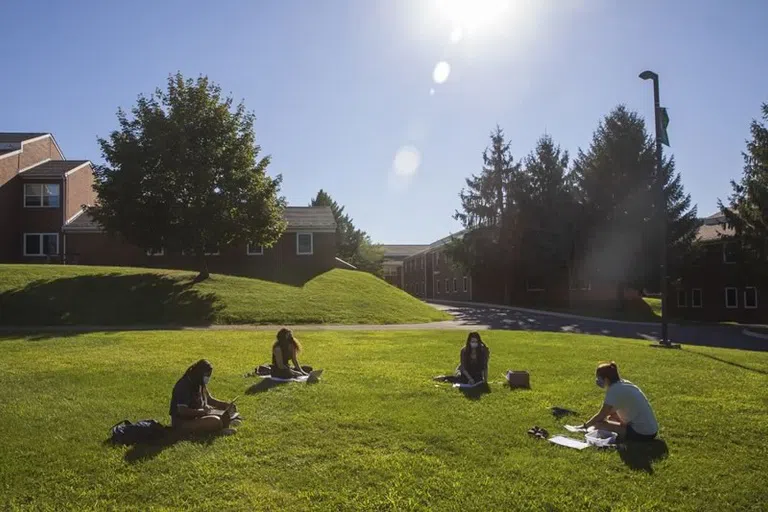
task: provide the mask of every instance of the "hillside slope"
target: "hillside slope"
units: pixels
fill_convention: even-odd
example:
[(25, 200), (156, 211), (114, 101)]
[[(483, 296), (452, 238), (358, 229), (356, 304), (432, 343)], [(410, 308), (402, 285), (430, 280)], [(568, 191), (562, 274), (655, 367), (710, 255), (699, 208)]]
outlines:
[(0, 325), (167, 325), (250, 324), (306, 324), (311, 323), (374, 324), (418, 323), (450, 319), (447, 315), (415, 299), (406, 293), (369, 274), (338, 269), (322, 274), (300, 287), (247, 278), (216, 275), (201, 283), (194, 283), (195, 272), (113, 267), (42, 265), (0, 265)]

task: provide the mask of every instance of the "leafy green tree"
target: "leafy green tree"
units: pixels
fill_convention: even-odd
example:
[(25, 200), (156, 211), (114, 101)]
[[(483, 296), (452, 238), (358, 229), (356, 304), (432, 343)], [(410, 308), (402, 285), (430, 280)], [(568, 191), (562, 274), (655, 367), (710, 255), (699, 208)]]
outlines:
[[(743, 243), (745, 256), (764, 260), (768, 255), (768, 127), (754, 119), (750, 128), (752, 139), (747, 142), (747, 149), (743, 156), (745, 164), (740, 182), (731, 181), (733, 192), (727, 206), (720, 201), (719, 206), (726, 218), (727, 224), (734, 229), (736, 238)], [(768, 103), (763, 103), (762, 108), (762, 120), (768, 122)]]
[(379, 277), (383, 277), (383, 270), (384, 250), (382, 246), (378, 244), (374, 244), (371, 240), (369, 236), (365, 235), (356, 252), (351, 259), (350, 263), (357, 267), (360, 271), (368, 272)]
[(122, 109), (117, 112), (119, 128), (99, 142), (106, 164), (97, 167), (94, 189), (98, 194), (98, 203), (87, 210), (108, 232), (121, 234), (128, 242), (143, 247), (193, 251), (199, 260), (200, 280), (209, 277), (205, 252), (229, 244), (250, 242), (269, 247), (276, 242), (286, 227), (281, 213), (285, 202), (278, 195), (281, 177), (271, 178), (266, 174), (269, 157), (259, 158), (260, 148), (255, 142), (253, 114), (246, 111), (243, 102), (234, 107), (232, 97), (223, 97), (220, 88), (203, 75), (195, 80), (185, 78), (180, 74), (169, 76), (165, 90), (158, 89), (151, 96), (140, 95), (129, 116)]
[(685, 193), (673, 158), (664, 158), (661, 175), (657, 176), (655, 161), (655, 144), (647, 134), (644, 119), (620, 105), (601, 121), (586, 152), (580, 150), (574, 164), (573, 175), (582, 213), (579, 232), (581, 252), (590, 273), (619, 284), (617, 291), (620, 295), (625, 284), (638, 288), (657, 286), (661, 278), (659, 266), (662, 240), (659, 227), (663, 217), (657, 190), (657, 180), (661, 180), (667, 211), (668, 274), (673, 275), (691, 249), (699, 224), (689, 195)]

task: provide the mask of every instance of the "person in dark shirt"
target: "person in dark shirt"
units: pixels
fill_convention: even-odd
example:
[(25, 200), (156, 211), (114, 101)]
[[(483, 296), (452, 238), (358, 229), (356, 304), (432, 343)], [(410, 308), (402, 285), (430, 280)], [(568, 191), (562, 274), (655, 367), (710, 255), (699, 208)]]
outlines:
[[(236, 405), (215, 399), (210, 393), (207, 386), (213, 370), (211, 363), (206, 360), (199, 360), (188, 368), (184, 374), (176, 383), (173, 389), (170, 406), (171, 423), (173, 427), (185, 432), (214, 432), (229, 428), (230, 418), (230, 412), (236, 412)], [(222, 414), (215, 414), (214, 409), (225, 412)]]
[(479, 332), (469, 332), (466, 342), (460, 353), (460, 363), (456, 370), (454, 375), (435, 377), (435, 380), (473, 385), (482, 382), (487, 382), (489, 358), (490, 358), (490, 350), (482, 340)]
[[(309, 375), (312, 370), (310, 366), (301, 366), (298, 360), (298, 355), (301, 350), (301, 345), (298, 340), (294, 337), (292, 331), (286, 328), (282, 328), (277, 334), (276, 340), (272, 347), (272, 353), (271, 376), (279, 378), (288, 379), (305, 375)], [(293, 362), (293, 368), (289, 365)]]

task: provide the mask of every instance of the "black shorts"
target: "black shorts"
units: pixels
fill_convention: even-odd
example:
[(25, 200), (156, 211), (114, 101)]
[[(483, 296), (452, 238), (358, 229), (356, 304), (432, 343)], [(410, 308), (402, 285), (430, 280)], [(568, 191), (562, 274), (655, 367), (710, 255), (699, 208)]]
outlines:
[(631, 424), (628, 424), (626, 428), (626, 440), (633, 442), (644, 442), (651, 441), (655, 439), (658, 433), (655, 433), (650, 435), (642, 434), (637, 433), (633, 428)]

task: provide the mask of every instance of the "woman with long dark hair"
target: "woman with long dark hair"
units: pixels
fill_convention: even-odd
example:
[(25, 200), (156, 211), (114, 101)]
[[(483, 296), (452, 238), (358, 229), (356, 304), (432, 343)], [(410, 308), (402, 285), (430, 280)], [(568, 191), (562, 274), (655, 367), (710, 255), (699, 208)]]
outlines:
[(473, 385), (482, 382), (487, 382), (490, 350), (482, 340), (479, 332), (470, 332), (467, 337), (465, 344), (460, 353), (460, 363), (456, 370), (454, 375), (435, 377), (435, 380)]
[[(301, 366), (298, 360), (298, 355), (302, 349), (300, 342), (294, 337), (292, 331), (286, 328), (283, 328), (278, 331), (276, 339), (272, 347), (272, 353), (271, 376), (279, 378), (288, 379), (301, 376), (308, 376), (313, 369), (309, 366)], [(293, 362), (293, 368), (289, 365)]]
[[(215, 399), (210, 393), (207, 386), (213, 371), (213, 367), (209, 361), (202, 359), (190, 366), (174, 386), (170, 404), (171, 423), (173, 427), (185, 432), (213, 432), (228, 428), (230, 423), (230, 414), (236, 411), (235, 403), (228, 403)], [(216, 415), (216, 410), (224, 412)]]

